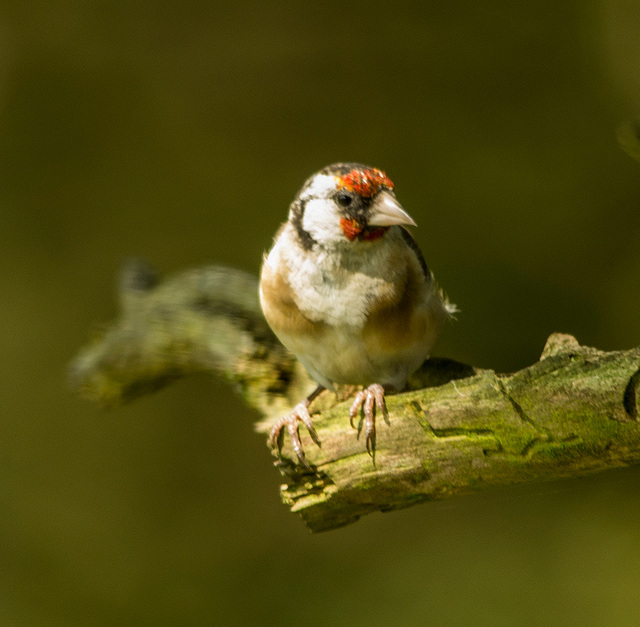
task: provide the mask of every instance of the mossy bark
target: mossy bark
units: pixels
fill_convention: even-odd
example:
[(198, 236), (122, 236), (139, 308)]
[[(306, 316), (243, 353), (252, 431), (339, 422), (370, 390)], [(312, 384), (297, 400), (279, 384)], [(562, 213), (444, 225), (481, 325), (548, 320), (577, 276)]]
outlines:
[[(538, 363), (506, 376), (444, 359), (429, 359), (409, 382), (408, 391), (387, 398), (391, 426), (378, 422), (375, 464), (349, 424), (347, 399), (354, 390), (345, 386), (336, 395), (325, 391), (312, 405), (314, 422), (323, 446), (318, 449), (305, 433), (301, 433), (312, 472), (293, 463), (291, 451), (286, 443), (282, 457), (274, 462), (286, 480), (281, 489), (282, 499), (315, 531), (327, 530), (353, 522), (367, 512), (392, 510), (435, 499), (508, 484), (576, 476), (640, 462), (640, 348), (606, 353), (580, 345), (572, 336), (552, 334)], [(211, 267), (187, 271), (160, 284), (148, 266), (134, 262), (125, 269), (121, 282), (122, 317), (78, 355), (70, 368), (72, 387), (107, 406), (121, 404), (192, 372), (206, 371), (225, 376), (264, 417), (256, 429), (266, 433), (271, 423), (315, 387), (302, 367), (277, 341), (263, 319), (257, 299), (257, 279), (231, 268)]]

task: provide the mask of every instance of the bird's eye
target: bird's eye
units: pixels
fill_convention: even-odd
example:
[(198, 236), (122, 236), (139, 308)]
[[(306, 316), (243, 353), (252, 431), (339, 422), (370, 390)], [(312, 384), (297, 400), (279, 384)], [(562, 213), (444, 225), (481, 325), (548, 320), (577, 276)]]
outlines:
[(348, 207), (352, 202), (353, 198), (349, 194), (343, 193), (339, 193), (336, 198), (338, 204), (342, 206), (343, 207)]

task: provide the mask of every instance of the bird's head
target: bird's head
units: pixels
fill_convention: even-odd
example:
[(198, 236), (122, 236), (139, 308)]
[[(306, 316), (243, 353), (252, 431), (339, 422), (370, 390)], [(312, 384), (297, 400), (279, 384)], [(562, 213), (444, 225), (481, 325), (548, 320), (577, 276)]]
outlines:
[(393, 183), (382, 170), (355, 163), (339, 163), (328, 166), (308, 179), (291, 206), (289, 218), (296, 230), (301, 243), (306, 248), (312, 248), (316, 243), (322, 246), (345, 245), (380, 240), (391, 226), (398, 225), (415, 225), (414, 221), (395, 198)]

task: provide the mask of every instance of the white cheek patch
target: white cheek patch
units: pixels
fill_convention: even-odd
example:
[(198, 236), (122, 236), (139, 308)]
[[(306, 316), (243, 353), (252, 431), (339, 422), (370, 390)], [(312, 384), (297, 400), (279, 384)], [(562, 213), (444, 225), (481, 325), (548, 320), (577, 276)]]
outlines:
[(318, 242), (326, 243), (344, 238), (340, 225), (340, 217), (332, 200), (325, 198), (315, 198), (306, 202), (302, 223), (303, 229), (309, 233)]

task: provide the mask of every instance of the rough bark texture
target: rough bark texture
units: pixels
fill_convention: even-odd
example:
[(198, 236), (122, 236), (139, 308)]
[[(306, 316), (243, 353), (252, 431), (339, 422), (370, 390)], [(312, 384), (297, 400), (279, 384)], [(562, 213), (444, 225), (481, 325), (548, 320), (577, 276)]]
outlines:
[[(316, 448), (306, 433), (301, 433), (312, 472), (293, 464), (291, 450), (285, 445), (282, 458), (274, 462), (286, 479), (281, 489), (283, 501), (300, 514), (312, 531), (323, 531), (353, 522), (366, 513), (404, 508), (417, 503), (507, 484), (555, 479), (640, 463), (640, 348), (606, 353), (580, 345), (571, 335), (550, 335), (539, 362), (506, 376), (444, 359), (430, 359), (410, 380), (407, 392), (387, 398), (391, 427), (379, 420), (375, 465), (349, 424), (347, 399), (354, 390), (344, 387), (337, 395), (325, 391), (311, 406), (323, 448)], [(178, 377), (197, 371), (213, 372), (226, 377), (263, 416), (257, 431), (267, 432), (271, 423), (315, 387), (297, 361), (279, 344), (262, 317), (257, 296), (257, 279), (243, 272), (221, 266), (196, 269), (159, 283), (150, 267), (136, 261), (124, 270), (121, 282), (122, 317), (77, 356), (70, 368), (72, 386), (79, 392), (110, 407), (159, 388)]]

